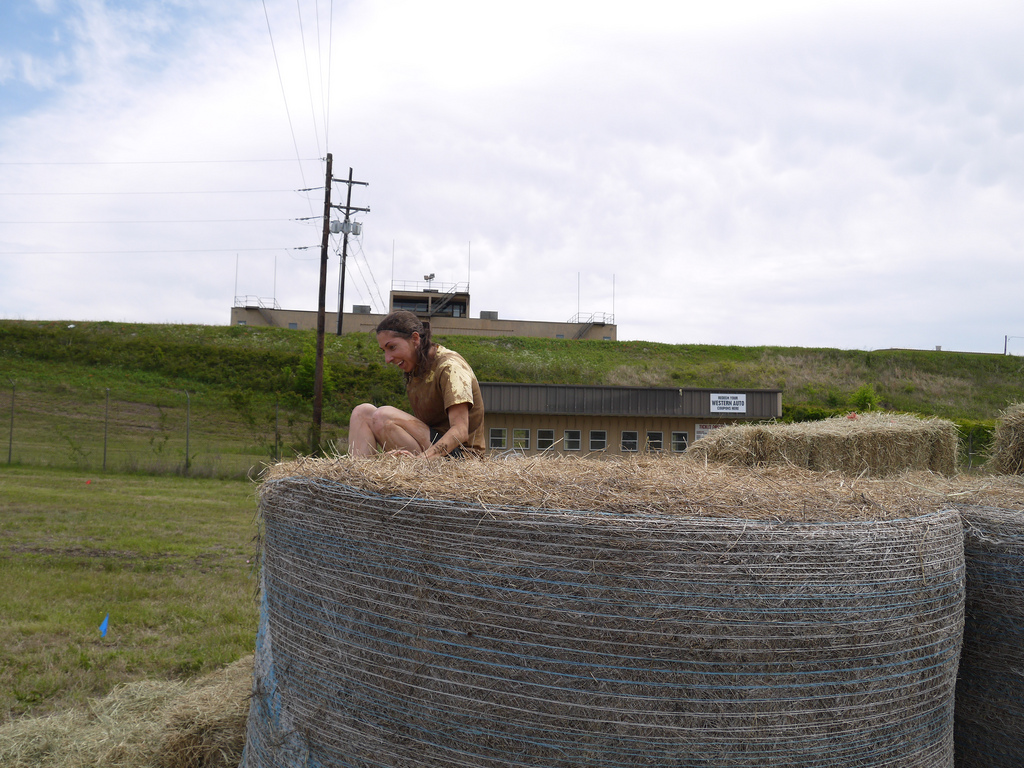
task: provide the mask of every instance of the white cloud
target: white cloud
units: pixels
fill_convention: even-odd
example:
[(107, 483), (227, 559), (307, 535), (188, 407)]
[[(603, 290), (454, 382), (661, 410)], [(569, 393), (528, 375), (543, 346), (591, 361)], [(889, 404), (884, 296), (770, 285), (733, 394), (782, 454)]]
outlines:
[[(334, 8), (334, 35), (328, 36), (329, 5), (302, 1), (302, 32), (292, 3), (268, 0), (271, 40), (261, 3), (117, 5), (82, 1), (58, 55), (77, 62), (75, 83), (52, 77), (53, 97), (43, 106), (0, 122), (0, 162), (131, 162), (310, 158), (310, 162), (101, 165), (6, 165), (0, 192), (133, 192), (137, 195), (0, 195), (4, 221), (83, 221), (81, 225), (0, 224), (0, 314), (23, 316), (226, 322), (238, 267), (238, 292), (276, 297), (285, 306), (314, 308), (320, 222), (286, 221), (322, 212), (322, 191), (294, 192), (324, 183), (318, 156), (333, 151), (337, 178), (349, 168), (370, 187), (354, 189), (354, 204), (372, 208), (354, 252), (346, 303), (369, 303), (394, 278), (464, 281), (472, 264), (473, 310), (498, 310), (503, 317), (564, 320), (577, 311), (616, 312), (621, 337), (680, 342), (987, 348), (1023, 323), (1015, 298), (1024, 288), (1018, 264), (1024, 123), (1024, 60), (1017, 52), (1024, 13), (1007, 3), (751, 3), (634, 3), (626, 10), (610, 3), (355, 2)], [(76, 253), (43, 258), (3, 255), (27, 251)], [(332, 257), (328, 305), (336, 295), (337, 259)], [(169, 220), (176, 224), (97, 224), (125, 220)], [(323, 139), (329, 102), (330, 143)]]

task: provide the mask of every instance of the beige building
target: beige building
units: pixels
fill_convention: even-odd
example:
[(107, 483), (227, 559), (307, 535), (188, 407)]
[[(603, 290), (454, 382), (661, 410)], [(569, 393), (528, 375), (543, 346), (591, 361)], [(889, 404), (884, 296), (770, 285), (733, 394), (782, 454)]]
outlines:
[[(470, 296), (467, 284), (439, 284), (435, 286), (432, 281), (394, 283), (390, 292), (389, 311), (404, 309), (411, 311), (430, 323), (433, 335), (511, 336), (597, 340), (617, 340), (617, 329), (612, 315), (601, 313), (576, 316), (565, 322), (558, 322), (500, 319), (497, 312), (481, 311), (478, 318), (470, 317)], [(236, 298), (231, 313), (231, 325), (269, 326), (302, 330), (317, 330), (317, 311), (280, 309), (273, 301), (247, 296)], [(343, 333), (372, 332), (384, 315), (372, 313), (369, 306), (353, 305), (353, 312), (344, 314), (342, 327)], [(324, 312), (326, 333), (336, 334), (338, 326), (337, 311)]]
[(480, 382), (484, 402), (488, 452), (492, 454), (513, 453), (528, 455), (550, 452), (583, 455), (627, 455), (647, 451), (682, 453), (693, 442), (712, 430), (731, 423), (768, 420), (782, 416), (782, 390), (688, 389), (495, 383)]

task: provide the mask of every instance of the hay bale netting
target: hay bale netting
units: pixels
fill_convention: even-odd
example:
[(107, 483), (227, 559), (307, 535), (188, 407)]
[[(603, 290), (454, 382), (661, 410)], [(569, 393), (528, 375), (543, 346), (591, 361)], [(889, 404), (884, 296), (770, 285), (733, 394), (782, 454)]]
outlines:
[(851, 474), (893, 475), (909, 470), (925, 470), (951, 475), (956, 472), (958, 461), (958, 438), (956, 426), (952, 422), (936, 418), (925, 419), (903, 414), (875, 413), (790, 424), (736, 424), (717, 429), (694, 443), (687, 452), (691, 459), (703, 462), (711, 461), (751, 466), (783, 464), (819, 471), (839, 471)]
[(1003, 474), (1024, 474), (1024, 403), (1013, 405), (1004, 411), (997, 420), (993, 438), (991, 461), (992, 468), (997, 472)]
[(955, 734), (957, 765), (963, 768), (1018, 768), (1024, 764), (1024, 511), (970, 505), (961, 509), (965, 527), (965, 554), (967, 573), (966, 611), (963, 648), (956, 693), (956, 717)]
[(669, 766), (939, 767), (952, 765), (953, 694), (964, 612), (962, 526), (955, 510), (920, 512), (915, 504), (888, 503), (868, 485), (809, 473), (696, 467), (675, 461), (627, 462), (544, 460), (430, 463), (387, 459), (277, 466), (262, 484), (264, 608), (243, 768), (317, 766)]

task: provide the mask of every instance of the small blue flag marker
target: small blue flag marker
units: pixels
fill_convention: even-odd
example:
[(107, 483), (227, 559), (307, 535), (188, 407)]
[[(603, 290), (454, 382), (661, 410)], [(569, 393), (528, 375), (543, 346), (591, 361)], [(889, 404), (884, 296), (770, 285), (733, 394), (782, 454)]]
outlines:
[(108, 626), (109, 620), (109, 612), (102, 622), (99, 628), (100, 633), (101, 637), (105, 637), (107, 633)]

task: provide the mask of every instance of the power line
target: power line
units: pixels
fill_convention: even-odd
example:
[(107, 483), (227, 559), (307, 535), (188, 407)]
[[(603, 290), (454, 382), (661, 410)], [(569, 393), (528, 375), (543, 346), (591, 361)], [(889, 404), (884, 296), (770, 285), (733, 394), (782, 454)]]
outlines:
[[(369, 284), (366, 278), (366, 274), (363, 269), (358, 260), (354, 260), (364, 285), (366, 287), (369, 300), (376, 310), (378, 306), (377, 300), (374, 296)], [(363, 261), (366, 267), (366, 271), (370, 272), (371, 278), (373, 277), (372, 272), (369, 267), (369, 264), (364, 255)]]
[(67, 192), (57, 191), (35, 192), (0, 191), (0, 195), (8, 196), (12, 195), (23, 196), (110, 196), (129, 195), (133, 196), (150, 195), (178, 195), (229, 194), (233, 195), (250, 194), (293, 193), (307, 190), (283, 189), (276, 189), (254, 190), (211, 190), (157, 191), (135, 191), (113, 192), (107, 191)]
[(329, 22), (328, 59), (328, 78), (326, 92), (325, 119), (325, 140), (329, 141), (329, 135), (331, 96), (332, 68), (333, 64), (333, 20), (334, 2), (331, 0)]
[(329, 140), (327, 128), (327, 111), (323, 72), (322, 37), (319, 9), (319, 2), (314, 3), (316, 21), (317, 43), (317, 52), (318, 70), (321, 101), (321, 107), (324, 124), (324, 138), (326, 147)]
[[(304, 186), (306, 186), (305, 173), (302, 166), (301, 157), (295, 132), (293, 122), (290, 115), (290, 111), (288, 107), (286, 91), (274, 42), (271, 24), (269, 17), (269, 13), (266, 6), (266, 0), (262, 0), (263, 7), (272, 49), (279, 80), (287, 118), (292, 138), (296, 156), (299, 161), (299, 167)], [(311, 213), (313, 212), (312, 203), (311, 205)]]
[[(267, 163), (293, 163), (296, 159), (253, 159), (219, 160), (215, 159), (201, 160), (186, 160), (147, 161), (143, 160), (133, 161), (0, 161), (0, 166), (100, 166), (123, 165), (167, 165), (190, 164), (244, 164)], [(319, 161), (321, 158), (299, 158), (300, 162), (308, 162)]]
[(216, 249), (212, 248), (192, 249), (166, 249), (144, 250), (139, 249), (123, 250), (71, 251), (0, 251), (0, 257), (9, 256), (41, 256), (64, 255), (115, 255), (138, 254), (166, 254), (240, 252), (260, 252), (288, 250), (304, 250), (310, 246), (302, 246), (300, 247), (239, 248), (222, 248)]
[[(380, 306), (385, 309), (388, 305), (383, 298), (376, 278), (364, 249), (361, 238), (357, 240), (358, 254), (361, 256), (372, 281), (378, 298), (380, 299)], [(376, 308), (377, 301), (374, 297), (369, 285), (367, 284), (367, 290), (370, 295), (370, 300)], [(360, 268), (360, 273), (363, 278), (364, 283), (366, 283), (366, 279)], [(358, 259), (356, 263), (358, 267)]]
[(72, 225), (76, 226), (89, 225), (149, 224), (180, 224), (203, 223), (235, 223), (280, 222), (300, 221), (304, 219), (294, 219), (288, 218), (280, 219), (259, 218), (255, 219), (226, 219), (152, 220), (101, 220), (75, 221), (61, 220), (57, 221), (25, 220), (0, 220), (0, 224), (11, 225)]
[(302, 46), (303, 60), (305, 68), (307, 84), (313, 124), (314, 135), (317, 145), (317, 151), (319, 155), (321, 151), (320, 146), (319, 135), (313, 97), (312, 84), (309, 71), (309, 64), (305, 40), (304, 29), (302, 18), (300, 0), (296, 0), (296, 5), (299, 24), (300, 38)]

